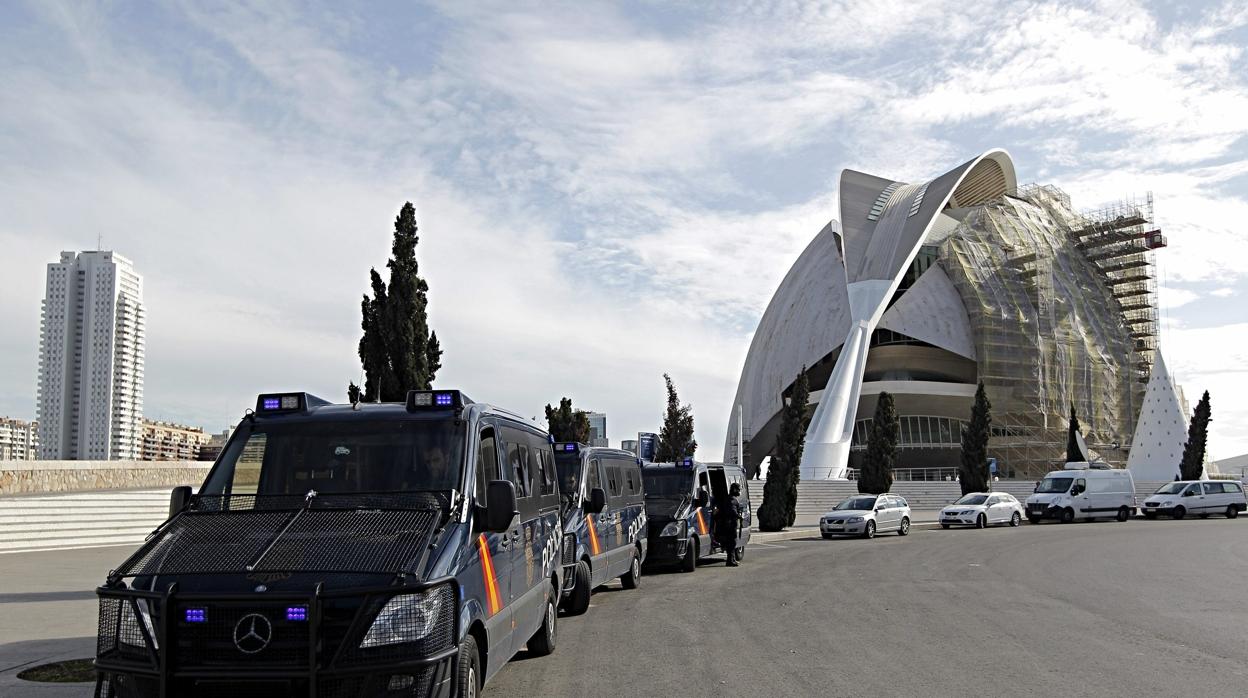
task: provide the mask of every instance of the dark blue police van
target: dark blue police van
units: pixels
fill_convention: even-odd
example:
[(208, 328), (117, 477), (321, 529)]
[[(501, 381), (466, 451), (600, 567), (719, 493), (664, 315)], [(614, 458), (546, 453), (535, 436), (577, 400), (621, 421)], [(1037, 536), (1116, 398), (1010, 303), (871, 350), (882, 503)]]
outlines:
[(96, 696), (126, 698), (201, 696), (473, 696), (522, 647), (539, 656), (555, 650), (556, 612), (562, 584), (560, 499), (557, 470), (547, 434), (517, 415), (472, 401), (455, 391), (411, 391), (405, 404), (334, 405), (305, 393), (263, 394), (235, 432), (196, 495), (184, 487), (173, 490), (171, 516), (136, 553), (112, 570), (99, 592)]
[(747, 480), (742, 468), (731, 465), (710, 465), (687, 459), (677, 464), (648, 463), (642, 468), (649, 541), (647, 561), (653, 565), (674, 565), (684, 572), (693, 572), (700, 559), (723, 551), (715, 535), (714, 502), (726, 500), (731, 484), (740, 484), (744, 517), (735, 535), (737, 559), (743, 557), (750, 535), (751, 511)]
[(626, 589), (638, 588), (648, 542), (641, 470), (637, 459), (631, 452), (572, 443), (556, 443), (554, 449), (564, 507), (563, 529), (564, 607), (570, 615), (584, 613), (588, 608), (592, 589), (618, 577)]

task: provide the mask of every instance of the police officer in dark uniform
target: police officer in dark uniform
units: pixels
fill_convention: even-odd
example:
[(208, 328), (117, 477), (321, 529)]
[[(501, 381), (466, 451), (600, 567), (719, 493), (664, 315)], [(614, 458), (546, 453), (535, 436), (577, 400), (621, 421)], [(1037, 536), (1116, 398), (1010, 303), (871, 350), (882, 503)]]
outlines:
[(715, 514), (715, 530), (719, 546), (727, 552), (727, 566), (732, 567), (738, 566), (737, 555), (737, 549), (738, 527), (743, 517), (743, 506), (740, 499), (740, 487), (738, 483), (733, 483), (730, 487), (728, 496), (724, 501), (717, 503)]

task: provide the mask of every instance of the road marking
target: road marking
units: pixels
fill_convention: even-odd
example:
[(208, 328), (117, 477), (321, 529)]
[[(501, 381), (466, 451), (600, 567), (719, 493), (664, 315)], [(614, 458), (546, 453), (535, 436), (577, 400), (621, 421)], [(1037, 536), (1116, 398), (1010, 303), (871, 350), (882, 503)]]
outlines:
[(757, 542), (750, 544), (750, 547), (767, 547), (772, 548), (787, 549), (787, 546), (778, 545), (770, 543)]

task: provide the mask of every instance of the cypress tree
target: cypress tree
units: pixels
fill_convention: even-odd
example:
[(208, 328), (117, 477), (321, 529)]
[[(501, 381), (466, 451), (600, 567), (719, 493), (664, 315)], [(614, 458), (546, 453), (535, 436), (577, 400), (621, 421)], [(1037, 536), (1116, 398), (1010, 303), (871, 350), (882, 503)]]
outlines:
[(899, 421), (895, 408), (894, 398), (887, 392), (880, 392), (868, 437), (867, 450), (863, 460), (858, 486), (859, 493), (876, 494), (887, 493), (891, 488), (896, 457), (896, 450), (899, 431)]
[(548, 403), (545, 407), (545, 413), (548, 423), (548, 431), (556, 441), (569, 442), (588, 443), (591, 435), (591, 428), (586, 411), (580, 410), (573, 410), (571, 398), (563, 397), (560, 401), (559, 408), (554, 408)]
[(427, 321), (427, 283), (419, 276), (415, 250), (419, 240), (414, 205), (406, 201), (395, 220), (391, 257), (387, 263), (390, 273), (388, 285), (374, 267), (370, 272), (371, 297), (366, 294), (361, 303), (361, 336), (358, 351), (365, 373), (365, 385), (356, 396), (368, 401), (403, 402), (408, 391), (429, 389), (441, 364), (442, 351), (435, 332), (430, 332)]
[(1087, 457), (1083, 452), (1078, 443), (1076, 436), (1080, 431), (1080, 424), (1077, 416), (1075, 406), (1071, 403), (1070, 418), (1068, 430), (1068, 438), (1066, 451), (1066, 462), (1078, 462), (1085, 461)]
[(1197, 405), (1190, 420), (1187, 439), (1185, 443), (1182, 459), (1180, 465), (1180, 474), (1183, 480), (1193, 480), (1200, 479), (1203, 474), (1208, 425), (1211, 419), (1210, 395), (1206, 390)]
[(987, 447), (990, 436), (991, 405), (986, 395), (984, 384), (980, 382), (977, 389), (969, 423), (961, 431), (961, 460), (959, 468), (959, 480), (963, 494), (988, 491), (989, 469), (987, 457)]
[(804, 366), (796, 380), (789, 399), (783, 409), (775, 454), (772, 458), (764, 488), (763, 500), (758, 512), (760, 531), (778, 531), (795, 524), (797, 489), (800, 479), (800, 463), (804, 445), (804, 437), (809, 418), (809, 384)]
[(698, 442), (693, 438), (694, 430), (694, 423), (691, 411), (691, 405), (681, 405), (672, 381), (666, 372), (663, 376), (666, 384), (667, 396), (667, 405), (655, 458), (657, 462), (678, 462), (684, 458), (694, 456)]

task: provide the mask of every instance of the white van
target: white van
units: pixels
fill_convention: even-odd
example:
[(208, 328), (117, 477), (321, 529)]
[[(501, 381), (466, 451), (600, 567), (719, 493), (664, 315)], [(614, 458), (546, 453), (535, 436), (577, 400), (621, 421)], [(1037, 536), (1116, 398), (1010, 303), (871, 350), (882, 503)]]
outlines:
[(1212, 514), (1224, 515), (1228, 518), (1236, 518), (1239, 513), (1248, 509), (1248, 505), (1243, 488), (1239, 482), (1216, 480), (1212, 481), (1177, 481), (1165, 484), (1144, 501), (1141, 511), (1146, 518), (1154, 518), (1160, 515), (1181, 519), (1188, 514), (1198, 515), (1205, 519)]
[(1066, 523), (1079, 519), (1113, 518), (1124, 522), (1135, 512), (1134, 482), (1130, 471), (1081, 462), (1066, 463), (1065, 469), (1048, 473), (1036, 487), (1033, 494), (1026, 501), (1026, 516), (1033, 525), (1046, 517)]

